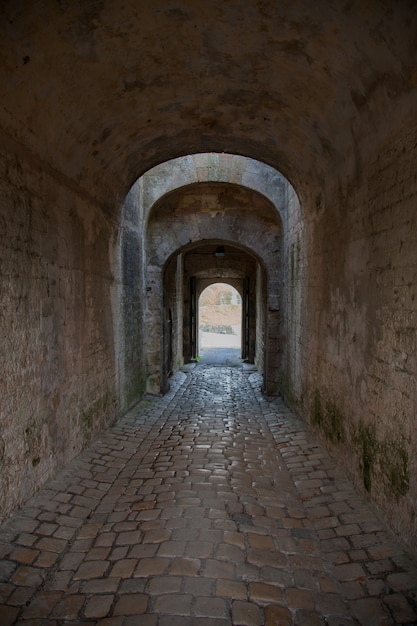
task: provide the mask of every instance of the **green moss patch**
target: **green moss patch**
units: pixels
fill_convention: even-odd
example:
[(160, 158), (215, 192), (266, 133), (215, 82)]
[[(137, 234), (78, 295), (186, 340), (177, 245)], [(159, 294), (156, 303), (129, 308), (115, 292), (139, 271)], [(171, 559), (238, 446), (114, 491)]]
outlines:
[(367, 491), (371, 491), (375, 463), (377, 462), (378, 452), (378, 444), (376, 438), (375, 427), (362, 424), (361, 423), (354, 439), (355, 444), (359, 448), (360, 460), (359, 464), (364, 486)]
[(316, 390), (314, 397), (312, 418), (313, 424), (319, 427), (325, 437), (334, 444), (342, 444), (345, 440), (345, 432), (344, 427), (345, 419), (341, 410), (333, 400), (318, 390)]
[(406, 494), (409, 489), (409, 458), (405, 439), (401, 434), (395, 439), (379, 439), (376, 427), (372, 425), (365, 425), (361, 422), (354, 436), (354, 441), (358, 449), (360, 460), (359, 466), (365, 489), (370, 492), (374, 482), (383, 483), (386, 495), (398, 499)]

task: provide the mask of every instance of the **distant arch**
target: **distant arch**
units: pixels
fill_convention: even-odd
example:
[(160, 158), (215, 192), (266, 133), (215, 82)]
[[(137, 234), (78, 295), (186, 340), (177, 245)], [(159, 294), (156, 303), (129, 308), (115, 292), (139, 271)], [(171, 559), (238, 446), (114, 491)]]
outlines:
[[(229, 240), (236, 248), (242, 245), (261, 262), (259, 272), (265, 282), (264, 294), (268, 301), (269, 318), (275, 321), (267, 326), (270, 339), (280, 346), (280, 285), (282, 253), (289, 216), (294, 207), (300, 207), (297, 195), (288, 180), (279, 172), (269, 165), (241, 155), (211, 152), (194, 154), (171, 159), (150, 169), (137, 180), (125, 198), (120, 216), (120, 224), (115, 262), (117, 285), (114, 292), (115, 322), (114, 338), (117, 357), (117, 376), (128, 406), (130, 396), (136, 396), (139, 387), (153, 393), (163, 392), (167, 387), (166, 372), (180, 368), (181, 360), (164, 356), (164, 343), (162, 338), (168, 327), (175, 328), (175, 312), (163, 309), (163, 268), (168, 266), (170, 258), (179, 259), (178, 252), (188, 245), (196, 245), (208, 239)], [(203, 203), (196, 209), (194, 222), (182, 223), (184, 216), (182, 209), (171, 221), (167, 221), (168, 213), (163, 216), (160, 207), (169, 207), (174, 199), (194, 192), (198, 195), (206, 191), (208, 187), (224, 189), (227, 197), (239, 190), (242, 202), (236, 206), (234, 222), (229, 220), (227, 235), (220, 221), (208, 212)], [(278, 349), (262, 367), (269, 372), (267, 386), (269, 393), (274, 393), (278, 380), (281, 355)], [(263, 232), (248, 226), (251, 212), (254, 219), (262, 215), (264, 222)], [(271, 241), (274, 231), (278, 237), (265, 259), (265, 240)], [(242, 240), (238, 231), (244, 217), (246, 232)], [(243, 211), (249, 199), (250, 210)], [(176, 351), (172, 343), (168, 353)], [(271, 228), (265, 223), (270, 218)], [(135, 346), (146, 346), (140, 350)], [(145, 292), (146, 298), (139, 296)]]
[(206, 285), (202, 280), (200, 284), (200, 289), (197, 293), (198, 303), (198, 343), (199, 353), (206, 348), (236, 348), (242, 351), (242, 303), (244, 291), (242, 281), (238, 279), (218, 280), (214, 278), (206, 280), (210, 283)]

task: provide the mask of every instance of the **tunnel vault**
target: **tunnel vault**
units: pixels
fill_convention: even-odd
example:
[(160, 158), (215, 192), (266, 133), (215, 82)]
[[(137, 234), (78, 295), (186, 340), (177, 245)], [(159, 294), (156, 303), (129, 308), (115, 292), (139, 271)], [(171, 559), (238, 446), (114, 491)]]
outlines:
[(241, 358), (246, 361), (256, 363), (260, 372), (265, 372), (265, 339), (267, 323), (265, 312), (265, 304), (267, 296), (265, 292), (266, 284), (264, 268), (257, 258), (245, 250), (222, 240), (214, 240), (187, 246), (172, 257), (166, 265), (164, 273), (164, 297), (163, 388), (167, 387), (169, 375), (178, 367), (197, 358), (199, 345), (198, 326), (198, 304), (200, 296), (206, 287), (218, 282), (225, 282), (236, 288), (242, 298), (242, 319)]
[[(148, 2), (126, 1), (18, 2), (2, 1), (0, 144), (1, 391), (2, 403), (0, 453), (1, 520), (28, 499), (45, 481), (142, 397), (147, 385), (161, 390), (164, 358), (164, 272), (168, 261), (191, 244), (212, 240), (243, 248), (263, 265), (266, 284), (266, 387), (279, 387), (288, 403), (318, 432), (348, 473), (386, 517), (394, 530), (417, 551), (417, 263), (416, 163), (417, 151), (417, 13), (414, 0), (338, 2), (328, 0), (288, 2), (264, 0)], [(270, 201), (270, 211), (244, 204), (215, 211), (222, 198), (213, 192), (214, 206), (197, 199), (194, 206), (172, 206), (157, 214), (171, 193), (199, 184), (225, 184), (225, 198), (240, 190), (252, 190), (251, 202)], [(255, 213), (270, 219), (271, 230), (253, 222)], [(241, 238), (235, 234), (244, 222), (250, 227)], [(295, 185), (302, 207), (293, 189), (280, 171)]]
[[(169, 372), (174, 371), (195, 352), (190, 348), (189, 329), (182, 331), (188, 304), (178, 313), (178, 302), (182, 302), (183, 283), (181, 265), (193, 246), (200, 246), (215, 242), (232, 247), (235, 253), (258, 264), (257, 295), (254, 281), (241, 274), (238, 280), (246, 281), (251, 290), (250, 324), (254, 327), (246, 338), (248, 358), (253, 359), (265, 376), (265, 387), (275, 394), (280, 387), (282, 364), (289, 344), (282, 339), (286, 332), (285, 310), (288, 304), (284, 295), (282, 278), (288, 240), (284, 226), (300, 212), (300, 204), (293, 188), (282, 174), (266, 164), (244, 156), (221, 153), (200, 153), (170, 160), (153, 168), (140, 177), (131, 188), (122, 206), (115, 258), (116, 283), (113, 293), (114, 323), (114, 345), (121, 406), (126, 408), (145, 391), (156, 394), (163, 393), (167, 386)], [(173, 284), (177, 291), (175, 307), (170, 301)], [(169, 349), (165, 343), (167, 333), (170, 338)], [(183, 344), (178, 342), (185, 332)], [(264, 346), (271, 346), (270, 355)], [(207, 266), (204, 272), (214, 272)]]
[[(247, 305), (246, 341), (242, 357), (254, 361), (264, 376), (264, 386), (268, 393), (276, 393), (282, 354), (279, 348), (281, 325), (279, 303), (282, 297), (280, 278), (282, 235), (282, 224), (276, 208), (259, 193), (234, 184), (206, 182), (187, 186), (165, 196), (153, 208), (146, 228), (147, 354), (147, 393), (161, 393), (167, 390), (169, 373), (196, 356), (197, 343), (196, 318), (196, 301), (202, 280), (220, 280), (223, 276), (238, 280)], [(215, 255), (219, 245), (223, 247), (224, 256)]]
[[(417, 222), (417, 73), (417, 13), (414, 0), (319, 1), (277, 2), (273, 0), (122, 2), (75, 0), (71, 2), (21, 2), (3, 0), (1, 10), (0, 202), (1, 350), (0, 519), (4, 518), (140, 398), (153, 376), (160, 390), (163, 376), (164, 274), (167, 262), (190, 244), (210, 240), (241, 247), (263, 264), (266, 284), (266, 387), (280, 386), (287, 402), (318, 432), (348, 473), (388, 519), (393, 529), (417, 551)], [(238, 190), (252, 190), (251, 202), (215, 212), (209, 203), (222, 204), (220, 195), (201, 193), (194, 206), (172, 207), (157, 219), (159, 202), (172, 199), (171, 192), (202, 183), (224, 184), (229, 198)], [(257, 191), (271, 210), (253, 209)], [(302, 202), (301, 209), (293, 189), (279, 171), (292, 181)], [(245, 222), (251, 225), (242, 238), (235, 235)], [(272, 230), (261, 226), (269, 215)], [(261, 225), (249, 221), (261, 214)]]

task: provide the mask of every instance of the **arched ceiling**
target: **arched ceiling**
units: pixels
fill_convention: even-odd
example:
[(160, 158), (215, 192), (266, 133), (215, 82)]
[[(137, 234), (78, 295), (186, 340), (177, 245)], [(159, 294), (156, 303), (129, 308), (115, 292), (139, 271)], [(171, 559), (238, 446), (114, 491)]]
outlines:
[(102, 200), (122, 197), (137, 177), (157, 164), (181, 155), (211, 151), (241, 154), (263, 161), (281, 171), (299, 191), (303, 185), (320, 185), (330, 170), (334, 175), (347, 168), (361, 136), (383, 131), (396, 110), (406, 117), (416, 106), (416, 53), (417, 13), (414, 0), (293, 0), (153, 0), (56, 0), (34, 1), (3, 0), (0, 12), (1, 37), (0, 50), (0, 123), (3, 141), (30, 152), (32, 159), (56, 171)]
[[(258, 264), (263, 270), (265, 266), (262, 259), (251, 250), (242, 245), (230, 244), (230, 242), (219, 239), (217, 240), (201, 241), (184, 246), (182, 249), (177, 251), (169, 260), (167, 264), (177, 259), (178, 254), (182, 254), (189, 259), (193, 259), (192, 264), (194, 268), (192, 275), (198, 278), (206, 278), (211, 280), (212, 284), (216, 282), (227, 282), (226, 278), (244, 278), (247, 274), (247, 265), (252, 263), (254, 268)], [(224, 252), (224, 256), (217, 256), (216, 253), (221, 247)], [(199, 260), (197, 264), (194, 259)]]
[(188, 252), (194, 248), (208, 245), (207, 239), (213, 248), (208, 254), (211, 258), (217, 244), (228, 245), (245, 250), (271, 268), (276, 264), (279, 253), (282, 225), (280, 217), (274, 205), (266, 198), (257, 192), (238, 185), (216, 182), (205, 182), (187, 186), (171, 192), (161, 198), (152, 209), (146, 230), (147, 265), (161, 267), (177, 252)]
[(141, 177), (142, 188), (141, 197), (143, 212), (146, 221), (154, 205), (164, 196), (173, 191), (196, 183), (217, 182), (239, 185), (257, 192), (269, 199), (283, 219), (287, 210), (288, 194), (294, 191), (289, 183), (277, 170), (258, 161), (245, 157), (227, 154), (203, 153), (173, 159), (151, 169)]

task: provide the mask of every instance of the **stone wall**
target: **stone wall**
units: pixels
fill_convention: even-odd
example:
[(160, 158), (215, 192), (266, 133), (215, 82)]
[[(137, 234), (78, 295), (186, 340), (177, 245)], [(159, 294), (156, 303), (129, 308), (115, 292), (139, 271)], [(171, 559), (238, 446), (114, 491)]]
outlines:
[[(267, 311), (266, 288), (266, 279), (265, 274), (259, 264), (256, 271), (256, 334), (255, 357), (254, 362), (259, 371), (263, 376), (265, 373), (265, 366), (267, 341), (266, 337)], [(263, 386), (265, 389), (265, 380)]]
[(117, 259), (115, 265), (118, 270), (118, 278), (115, 290), (114, 309), (114, 324), (115, 346), (117, 369), (117, 379), (119, 383), (119, 395), (122, 409), (126, 409), (141, 397), (145, 389), (146, 381), (146, 362), (143, 347), (146, 340), (144, 331), (146, 315), (145, 280), (145, 254), (142, 193), (142, 184), (139, 180), (132, 188), (124, 201), (121, 213), (117, 245), (115, 251)]
[(297, 196), (292, 187), (288, 185), (286, 197), (287, 217), (284, 225), (282, 273), (283, 312), (282, 310), (283, 322), (282, 344), (283, 348), (283, 366), (281, 384), (281, 390), (287, 401), (302, 405), (306, 386), (306, 374), (308, 366), (308, 356), (306, 342), (306, 321), (309, 316), (309, 311), (305, 304), (306, 256), (304, 232), (305, 232), (305, 223), (301, 206)]
[(39, 168), (33, 160), (25, 160), (24, 156), (2, 153), (0, 159), (0, 231), (2, 235), (0, 253), (1, 277), (0, 304), (1, 316), (0, 367), (1, 424), (0, 445), (0, 519), (4, 519), (11, 511), (23, 503), (55, 471), (79, 452), (97, 432), (107, 427), (115, 419), (119, 406), (115, 376), (112, 307), (113, 271), (113, 247), (116, 224), (104, 209)]
[(337, 185), (330, 181), (322, 196), (306, 200), (302, 208), (292, 213), (300, 219), (288, 227), (286, 273), (287, 310), (286, 325), (289, 342), (286, 348), (286, 397), (322, 436), (341, 464), (358, 485), (378, 506), (396, 532), (416, 550), (417, 450), (417, 372), (416, 265), (417, 235), (416, 212), (417, 179), (415, 173), (417, 130), (411, 127), (406, 134), (393, 133), (376, 149), (372, 146), (353, 177)]

